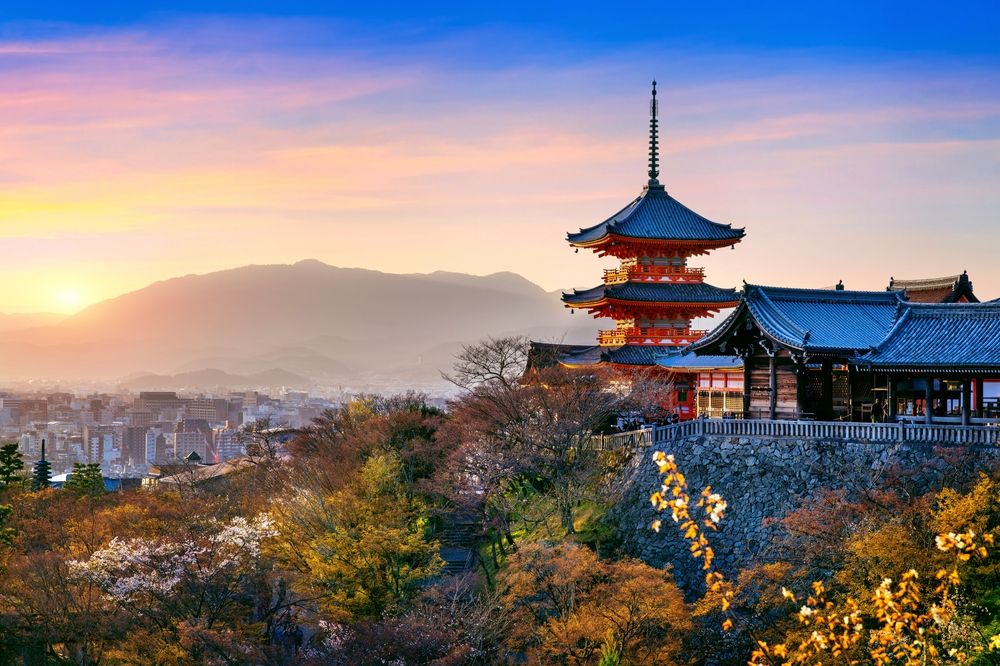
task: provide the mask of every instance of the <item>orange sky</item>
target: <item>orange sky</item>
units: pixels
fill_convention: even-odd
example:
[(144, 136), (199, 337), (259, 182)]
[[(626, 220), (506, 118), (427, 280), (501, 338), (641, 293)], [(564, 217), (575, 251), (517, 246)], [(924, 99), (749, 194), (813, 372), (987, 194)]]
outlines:
[[(981, 296), (1000, 297), (996, 215), (1000, 207), (1000, 89), (996, 70), (976, 61), (882, 59), (799, 52), (741, 54), (700, 49), (618, 50), (587, 57), (467, 65), (460, 56), (482, 42), (475, 32), (411, 48), (288, 48), (304, 28), (293, 21), (194, 21), (0, 42), (0, 244), (5, 259), (0, 264), (0, 312), (69, 311), (167, 277), (255, 263), (285, 263), (306, 258), (396, 272), (518, 272), (548, 289), (592, 286), (610, 261), (572, 252), (564, 242), (565, 231), (598, 222), (637, 195), (644, 181), (648, 80), (655, 75), (661, 82), (663, 177), (670, 193), (710, 219), (748, 228), (744, 243), (704, 259), (712, 283), (731, 287), (742, 281), (827, 287), (842, 278), (849, 288), (882, 288), (891, 276), (909, 278), (969, 271)], [(308, 28), (336, 32), (334, 24)]]

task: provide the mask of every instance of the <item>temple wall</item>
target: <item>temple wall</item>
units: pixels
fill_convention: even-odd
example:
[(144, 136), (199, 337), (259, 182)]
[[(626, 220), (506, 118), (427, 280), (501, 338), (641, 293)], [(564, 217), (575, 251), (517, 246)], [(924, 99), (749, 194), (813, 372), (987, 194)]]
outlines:
[(767, 518), (780, 518), (823, 488), (845, 490), (852, 495), (889, 483), (904, 484), (909, 492), (921, 494), (948, 485), (960, 484), (974, 478), (979, 471), (1000, 462), (1000, 448), (947, 448), (909, 443), (881, 443), (710, 436), (697, 436), (638, 451), (624, 471), (617, 487), (621, 495), (611, 516), (620, 530), (627, 552), (657, 566), (671, 565), (679, 584), (690, 592), (698, 592), (703, 576), (669, 514), (659, 516), (664, 522), (659, 534), (648, 527), (657, 516), (647, 498), (661, 484), (651, 456), (656, 449), (673, 454), (680, 469), (687, 477), (691, 496), (695, 496), (708, 484), (729, 503), (721, 531), (710, 535), (720, 569), (729, 575), (753, 561), (767, 557), (768, 543), (774, 528), (763, 525)]

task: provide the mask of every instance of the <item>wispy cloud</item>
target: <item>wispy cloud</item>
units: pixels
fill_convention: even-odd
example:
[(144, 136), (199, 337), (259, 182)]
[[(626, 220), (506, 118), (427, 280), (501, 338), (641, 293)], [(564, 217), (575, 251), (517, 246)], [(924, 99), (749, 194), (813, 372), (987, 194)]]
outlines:
[[(934, 220), (967, 219), (978, 229), (1000, 204), (995, 185), (1000, 117), (1000, 74), (979, 63), (954, 61), (867, 63), (821, 55), (790, 59), (780, 54), (618, 49), (584, 58), (525, 40), (517, 58), (486, 57), (497, 29), (407, 40), (352, 34), (350, 26), (328, 21), (241, 21), (211, 18), (0, 43), (0, 247), (38, 250), (45, 260), (0, 266), (0, 277), (30, 287), (0, 296), (0, 310), (44, 309), (46, 294), (29, 286), (40, 271), (91, 284), (87, 292), (94, 299), (170, 275), (248, 263), (317, 257), (330, 262), (398, 270), (518, 271), (548, 287), (584, 285), (599, 276), (599, 261), (566, 251), (562, 233), (598, 221), (625, 203), (643, 183), (647, 78), (661, 74), (666, 178), (671, 192), (701, 213), (748, 228), (749, 238), (738, 251), (706, 260), (718, 283), (734, 283), (741, 277), (808, 284), (801, 271), (839, 272), (845, 264), (829, 247), (899, 262), (941, 261)], [(979, 286), (1000, 280), (984, 246), (961, 248), (964, 263), (980, 268)], [(851, 261), (852, 275), (869, 282), (888, 270)], [(863, 240), (894, 244), (875, 256)], [(833, 230), (837, 243), (816, 246), (816, 237)], [(930, 213), (948, 207), (948, 218)]]

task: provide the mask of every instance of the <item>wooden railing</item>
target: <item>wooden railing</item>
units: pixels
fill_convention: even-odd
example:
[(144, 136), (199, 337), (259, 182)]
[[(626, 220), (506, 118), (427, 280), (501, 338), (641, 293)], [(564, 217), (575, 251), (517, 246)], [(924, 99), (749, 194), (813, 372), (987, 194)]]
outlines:
[(744, 437), (790, 438), (851, 441), (865, 443), (912, 443), (949, 445), (1000, 446), (1000, 424), (973, 426), (888, 423), (716, 419), (698, 419), (671, 425), (653, 427), (605, 436), (596, 435), (590, 439), (599, 450), (657, 445), (692, 436), (709, 435)]
[(627, 344), (657, 346), (685, 346), (704, 336), (707, 331), (690, 329), (656, 328), (618, 328), (606, 331), (599, 331), (598, 336), (599, 346), (615, 346)]
[(704, 281), (704, 269), (681, 266), (662, 266), (638, 264), (636, 265), (625, 265), (615, 269), (605, 269), (604, 274), (604, 283), (609, 284), (619, 284), (627, 281), (646, 282), (695, 283)]
[(593, 435), (587, 439), (585, 448), (589, 450), (605, 451), (629, 448), (643, 448), (651, 446), (654, 442), (654, 428), (646, 428), (607, 435)]

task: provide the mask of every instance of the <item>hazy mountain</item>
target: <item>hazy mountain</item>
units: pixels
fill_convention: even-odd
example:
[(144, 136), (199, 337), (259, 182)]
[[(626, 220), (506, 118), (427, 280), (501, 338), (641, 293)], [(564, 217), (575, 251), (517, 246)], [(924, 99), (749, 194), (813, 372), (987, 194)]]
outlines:
[(304, 377), (279, 369), (273, 369), (249, 375), (232, 374), (221, 370), (207, 369), (169, 375), (148, 374), (132, 377), (121, 382), (122, 387), (137, 390), (178, 390), (202, 388), (214, 388), (253, 389), (259, 387), (285, 386), (291, 388), (307, 388), (312, 382)]
[(43, 326), (54, 324), (66, 318), (66, 315), (53, 313), (16, 313), (8, 314), (0, 313), (0, 332)]
[(309, 259), (292, 265), (257, 265), (166, 280), (92, 306), (75, 315), (50, 324), (0, 332), (0, 378), (112, 379), (140, 371), (169, 377), (210, 368), (242, 378), (277, 369), (315, 383), (338, 384), (372, 380), (424, 381), (437, 378), (439, 368), (448, 368), (458, 347), (488, 335), (525, 334), (541, 340), (592, 341), (596, 326), (589, 317), (571, 316), (552, 294), (512, 272), (481, 276), (442, 272), (404, 275), (334, 267)]

